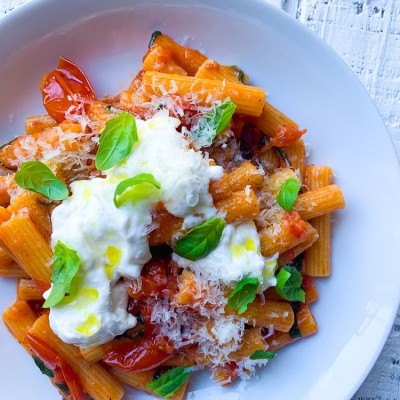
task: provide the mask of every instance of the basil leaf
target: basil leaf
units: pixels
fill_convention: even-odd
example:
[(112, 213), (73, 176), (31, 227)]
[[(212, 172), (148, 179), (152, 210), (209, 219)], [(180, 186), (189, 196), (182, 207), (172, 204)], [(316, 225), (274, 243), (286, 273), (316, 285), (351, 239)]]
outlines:
[(153, 45), (156, 38), (162, 34), (160, 31), (154, 31), (151, 36), (150, 40), (148, 44), (148, 48), (151, 48)]
[(238, 73), (237, 77), (240, 82), (243, 83), (244, 83), (244, 79), (245, 75), (242, 69), (236, 65), (231, 65), (231, 68), (237, 72)]
[(212, 142), (215, 137), (219, 134), (227, 127), (230, 122), (233, 115), (236, 109), (236, 105), (232, 102), (230, 98), (227, 98), (224, 102), (219, 105), (215, 106), (209, 113), (202, 117), (199, 122), (196, 129), (192, 132), (192, 136), (196, 143), (201, 146), (209, 146)]
[(223, 231), (226, 224), (224, 220), (220, 218), (213, 218), (191, 229), (176, 242), (174, 252), (180, 256), (193, 261), (206, 257), (209, 254), (218, 246)]
[(156, 181), (153, 174), (142, 173), (135, 176), (136, 177), (129, 178), (119, 183), (115, 190), (114, 195), (114, 205), (118, 208), (122, 205), (127, 202), (136, 203), (147, 198), (152, 197), (157, 194), (158, 191), (161, 187), (158, 181)]
[(288, 168), (292, 168), (292, 167), (291, 163), (286, 154), (281, 148), (277, 147), (272, 147), (273, 151), (283, 160)]
[(172, 396), (189, 378), (190, 373), (191, 369), (187, 367), (177, 367), (169, 370), (161, 375), (157, 378), (149, 382), (146, 386), (146, 388), (152, 391), (161, 397), (166, 398)]
[(99, 140), (99, 147), (96, 156), (95, 165), (98, 170), (107, 170), (126, 158), (131, 153), (134, 143), (138, 141), (137, 129), (135, 119), (133, 115), (127, 112), (122, 112), (115, 117), (107, 121), (105, 128), (102, 133)]
[(55, 383), (55, 384), (61, 391), (65, 393), (69, 393), (70, 392), (68, 387), (69, 386), (58, 383)]
[(259, 360), (266, 359), (270, 360), (274, 358), (276, 355), (275, 353), (267, 351), (261, 350), (256, 350), (251, 354), (249, 358), (252, 360)]
[(292, 339), (294, 339), (301, 338), (302, 336), (298, 327), (299, 326), (294, 326), (290, 329), (289, 334)]
[(277, 202), (284, 210), (289, 211), (291, 210), (296, 200), (301, 186), (299, 181), (294, 178), (290, 178), (285, 181), (281, 187), (277, 197)]
[(54, 372), (50, 369), (46, 367), (43, 361), (39, 358), (35, 356), (33, 356), (33, 359), (38, 368), (40, 369), (41, 373), (51, 378), (55, 377), (54, 376)]
[(286, 300), (291, 301), (296, 301), (305, 302), (305, 292), (301, 287), (303, 279), (302, 275), (296, 268), (286, 265), (281, 268), (276, 276), (277, 281), (276, 290), (279, 296)]
[(22, 163), (18, 171), (15, 175), (15, 180), (18, 185), (23, 188), (43, 195), (53, 200), (63, 200), (67, 198), (69, 194), (68, 189), (64, 183), (60, 181), (46, 165), (39, 161), (28, 161)]
[(49, 295), (43, 306), (45, 308), (54, 306), (59, 303), (70, 290), (72, 281), (79, 269), (80, 263), (80, 259), (77, 252), (65, 246), (62, 242), (58, 241), (54, 249), (53, 266), (52, 276), (51, 278), (53, 285)]
[(239, 282), (231, 293), (228, 299), (228, 306), (235, 310), (240, 314), (241, 314), (247, 310), (247, 306), (254, 301), (258, 287), (260, 282), (257, 278), (245, 278)]

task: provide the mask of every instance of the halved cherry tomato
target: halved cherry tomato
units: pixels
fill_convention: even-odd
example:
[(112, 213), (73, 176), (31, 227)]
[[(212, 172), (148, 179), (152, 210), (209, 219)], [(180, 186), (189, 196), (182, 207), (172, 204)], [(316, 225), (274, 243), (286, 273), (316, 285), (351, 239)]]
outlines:
[(50, 116), (60, 123), (65, 119), (65, 114), (71, 106), (77, 106), (83, 102), (93, 100), (95, 96), (93, 89), (88, 79), (79, 67), (64, 57), (60, 57), (58, 68), (44, 75), (41, 81), (40, 88), (43, 100), (43, 104)]
[[(42, 360), (46, 367), (54, 371), (60, 368), (62, 374), (65, 382), (69, 389), (74, 400), (84, 400), (84, 393), (79, 378), (69, 365), (59, 356), (59, 354), (46, 343), (30, 333), (26, 333), (26, 338), (31, 348), (33, 354)], [(56, 383), (61, 383), (59, 373), (55, 374)]]
[(156, 296), (167, 287), (167, 278), (166, 269), (168, 265), (168, 261), (165, 257), (157, 256), (159, 257), (154, 257), (147, 263), (145, 265), (141, 273), (141, 285), (138, 284), (136, 279), (128, 279), (125, 281), (129, 296), (136, 299), (146, 298), (152, 295)]
[(46, 367), (54, 371), (58, 365), (59, 367), (60, 361), (61, 363), (61, 358), (55, 350), (51, 348), (48, 344), (44, 342), (40, 339), (29, 333), (26, 333), (26, 338), (31, 348), (33, 354), (42, 360)]
[(305, 221), (303, 221), (297, 212), (291, 211), (293, 212), (286, 212), (285, 215), (285, 222), (289, 225), (289, 229), (292, 235), (300, 239), (306, 234), (308, 229), (307, 224)]
[(126, 342), (114, 348), (107, 351), (103, 357), (103, 361), (110, 366), (120, 369), (132, 372), (137, 372), (149, 370), (158, 366), (172, 356), (172, 349), (168, 349), (155, 343), (155, 341), (151, 338), (145, 338), (142, 340), (133, 340), (129, 342)]
[(64, 377), (66, 385), (67, 385), (69, 389), (74, 400), (84, 400), (85, 398), (83, 389), (80, 382), (79, 378), (73, 370), (66, 362), (62, 360), (60, 366), (60, 368)]

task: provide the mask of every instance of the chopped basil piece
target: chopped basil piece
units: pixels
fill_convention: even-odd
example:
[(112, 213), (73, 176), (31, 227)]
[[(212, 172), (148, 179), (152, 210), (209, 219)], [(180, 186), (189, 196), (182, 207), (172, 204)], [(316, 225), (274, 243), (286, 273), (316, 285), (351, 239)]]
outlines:
[(54, 372), (50, 369), (46, 367), (43, 361), (39, 358), (35, 356), (32, 357), (39, 370), (40, 368), (41, 373), (51, 378), (55, 377), (54, 376)]
[(251, 354), (249, 358), (252, 360), (259, 360), (266, 359), (270, 360), (274, 358), (276, 355), (275, 353), (263, 350), (256, 350)]
[(62, 391), (66, 393), (69, 393), (69, 389), (67, 385), (59, 384), (60, 383), (55, 383), (56, 386)]
[(241, 314), (247, 310), (248, 305), (254, 301), (259, 284), (259, 280), (256, 278), (245, 278), (239, 282), (231, 293), (228, 299), (228, 306), (235, 310), (240, 314)]
[(284, 210), (289, 211), (291, 210), (297, 198), (299, 191), (301, 187), (300, 182), (294, 178), (290, 178), (285, 181), (281, 187), (277, 197), (277, 202)]
[(180, 256), (193, 261), (205, 257), (213, 251), (218, 245), (222, 235), (222, 233), (226, 224), (224, 220), (220, 218), (213, 218), (191, 229), (176, 242), (174, 252)]
[(305, 292), (301, 287), (303, 279), (301, 273), (294, 267), (289, 266), (285, 264), (279, 271), (276, 276), (277, 282), (275, 289), (279, 296), (286, 300), (291, 301), (296, 301), (305, 302)]
[(154, 31), (151, 36), (150, 40), (148, 44), (148, 48), (150, 48), (153, 46), (155, 39), (159, 36), (163, 34), (159, 31)]
[(23, 188), (43, 195), (53, 200), (63, 200), (67, 198), (69, 194), (68, 189), (64, 183), (60, 181), (46, 165), (39, 161), (28, 161), (22, 163), (19, 169), (15, 175), (15, 180), (18, 185)]
[(52, 307), (58, 304), (70, 290), (71, 288), (72, 281), (79, 269), (80, 265), (80, 259), (77, 252), (74, 250), (69, 248), (60, 241), (58, 241), (54, 249), (52, 278), (51, 276), (52, 284), (52, 288), (48, 297), (43, 306), (44, 308), (48, 307)]
[(164, 398), (172, 396), (189, 378), (190, 373), (191, 369), (187, 367), (177, 367), (169, 370), (147, 384), (146, 388), (152, 391), (156, 394)]
[(231, 65), (231, 68), (235, 70), (238, 74), (237, 76), (238, 80), (242, 83), (244, 83), (244, 79), (245, 75), (242, 69), (236, 65)]
[(211, 145), (213, 139), (223, 131), (227, 127), (230, 122), (233, 115), (236, 109), (236, 106), (229, 98), (219, 105), (215, 106), (210, 112), (201, 118), (197, 126), (193, 132), (192, 131), (192, 136), (197, 145), (201, 147)]
[(147, 198), (154, 197), (158, 192), (161, 187), (152, 174), (142, 173), (130, 178), (126, 179), (118, 184), (115, 190), (114, 197), (114, 205), (118, 208), (127, 202), (136, 203), (143, 200)]
[(114, 166), (129, 156), (132, 150), (134, 143), (138, 141), (137, 129), (135, 119), (133, 115), (127, 112), (122, 112), (118, 115), (106, 122), (106, 126), (101, 135), (99, 141), (99, 147), (96, 156), (95, 164), (98, 170), (106, 170)]

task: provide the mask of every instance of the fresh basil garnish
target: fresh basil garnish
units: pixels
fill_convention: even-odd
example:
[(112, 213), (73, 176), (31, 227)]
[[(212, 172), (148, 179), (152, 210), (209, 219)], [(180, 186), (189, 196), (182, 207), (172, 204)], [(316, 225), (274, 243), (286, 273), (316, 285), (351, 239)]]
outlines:
[(284, 210), (289, 211), (291, 210), (297, 198), (299, 191), (301, 187), (300, 183), (297, 179), (293, 178), (289, 178), (284, 182), (279, 191), (277, 198), (278, 203)]
[(242, 69), (236, 65), (231, 65), (231, 68), (237, 72), (238, 73), (237, 77), (240, 82), (243, 83), (244, 83), (244, 79), (245, 75)]
[(305, 302), (305, 292), (301, 287), (303, 279), (302, 274), (294, 267), (284, 265), (279, 271), (276, 276), (277, 282), (275, 289), (279, 296), (286, 300), (290, 301), (294, 301)]
[(15, 175), (15, 180), (18, 185), (23, 188), (43, 195), (53, 200), (63, 200), (67, 198), (69, 194), (68, 189), (64, 183), (60, 181), (46, 165), (39, 161), (28, 161), (22, 163), (19, 169)]
[(156, 38), (162, 34), (160, 31), (154, 31), (152, 34), (148, 44), (148, 48), (151, 48), (153, 45)]
[(69, 393), (70, 391), (67, 385), (64, 385), (59, 383), (55, 383), (55, 384), (61, 391), (65, 393)]
[(220, 218), (213, 218), (191, 229), (176, 242), (174, 252), (180, 256), (193, 261), (206, 257), (209, 254), (218, 246), (223, 231), (226, 224), (224, 220)]
[(227, 127), (230, 122), (233, 115), (236, 109), (236, 105), (232, 102), (230, 98), (228, 98), (219, 105), (215, 106), (210, 112), (201, 118), (196, 128), (192, 133), (192, 136), (194, 140), (200, 147), (205, 146), (210, 146), (214, 138), (218, 135)]
[(244, 278), (239, 282), (231, 293), (228, 299), (228, 306), (238, 312), (238, 314), (241, 314), (247, 310), (248, 305), (254, 301), (258, 287), (260, 283), (257, 278)]
[(138, 141), (136, 122), (134, 116), (127, 112), (121, 112), (120, 114), (106, 122), (105, 128), (102, 133), (99, 140), (99, 147), (96, 156), (95, 165), (98, 170), (106, 170), (114, 166), (121, 161), (128, 157), (132, 150), (134, 143)]
[(37, 367), (40, 369), (41, 373), (51, 378), (55, 377), (54, 376), (54, 372), (51, 369), (47, 368), (42, 360), (36, 356), (33, 356), (33, 359)]
[(266, 359), (270, 360), (274, 358), (276, 355), (275, 353), (263, 350), (256, 350), (251, 354), (249, 358), (252, 360), (259, 360)]
[(53, 286), (49, 295), (43, 306), (44, 307), (52, 307), (58, 304), (70, 290), (72, 281), (79, 269), (80, 263), (80, 259), (77, 252), (69, 248), (61, 242), (59, 240), (54, 248), (53, 265), (52, 277), (51, 278)]
[(146, 385), (147, 389), (151, 390), (156, 394), (164, 398), (172, 396), (189, 378), (191, 370), (189, 367), (177, 367), (169, 370), (150, 382)]
[(141, 173), (131, 178), (129, 178), (119, 183), (116, 188), (114, 194), (114, 205), (118, 208), (122, 205), (127, 202), (136, 203), (147, 198), (155, 196), (161, 187), (159, 183), (152, 174), (145, 173)]
[(273, 151), (283, 160), (288, 168), (292, 168), (291, 162), (290, 161), (287, 155), (281, 148), (277, 147), (272, 147)]

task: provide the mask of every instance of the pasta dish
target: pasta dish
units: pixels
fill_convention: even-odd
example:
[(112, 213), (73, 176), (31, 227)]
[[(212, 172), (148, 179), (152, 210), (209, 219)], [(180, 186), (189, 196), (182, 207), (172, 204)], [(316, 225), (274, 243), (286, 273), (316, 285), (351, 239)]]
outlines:
[(309, 306), (319, 298), (314, 278), (330, 276), (331, 213), (344, 207), (343, 193), (333, 182), (332, 168), (306, 164), (305, 130), (266, 100), (265, 89), (250, 85), (249, 78), (240, 67), (222, 65), (156, 31), (152, 35), (140, 69), (128, 88), (112, 97), (98, 98), (89, 79), (75, 63), (61, 56), (57, 67), (43, 76), (39, 86), (47, 114), (26, 118), (25, 134), (0, 148), (0, 276), (18, 279), (16, 301), (2, 313), (5, 325), (59, 392), (63, 399), (118, 400), (124, 398), (124, 385), (164, 398), (183, 399), (191, 374), (202, 368), (209, 368), (214, 379), (222, 386), (254, 376), (259, 368), (272, 361), (280, 348), (316, 333), (318, 328)]

